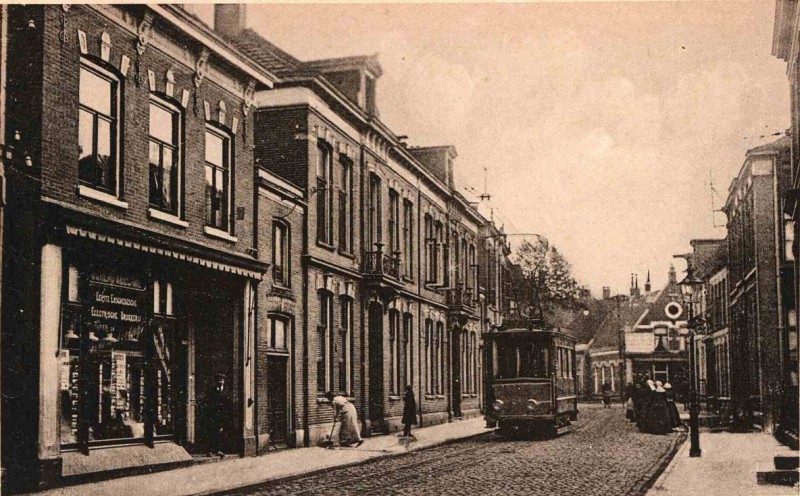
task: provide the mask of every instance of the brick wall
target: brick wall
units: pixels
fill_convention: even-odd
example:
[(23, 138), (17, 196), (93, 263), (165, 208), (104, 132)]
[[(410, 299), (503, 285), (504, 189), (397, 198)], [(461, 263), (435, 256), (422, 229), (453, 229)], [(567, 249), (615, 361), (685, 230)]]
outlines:
[[(241, 111), (242, 98), (235, 88), (225, 88), (207, 76), (198, 91), (198, 113), (194, 113), (192, 97), (183, 113), (184, 220), (189, 224), (186, 228), (149, 218), (148, 142), (150, 89), (147, 78), (147, 71), (155, 73), (156, 93), (164, 93), (167, 70), (172, 69), (175, 77), (174, 103), (179, 106), (183, 89), (193, 91), (194, 68), (162, 51), (157, 43), (151, 41), (141, 58), (142, 85), (135, 84), (136, 37), (131, 31), (99, 14), (91, 6), (76, 6), (70, 10), (68, 29), (69, 43), (61, 44), (60, 37), (59, 5), (44, 7), (43, 114), (41, 171), (43, 195), (103, 217), (136, 224), (148, 230), (195, 242), (213, 248), (244, 253), (252, 244), (253, 197), (254, 177), (252, 146), (252, 123), (244, 124), (245, 119)], [(132, 61), (126, 77), (120, 77), (121, 111), (119, 121), (121, 142), (120, 163), (122, 170), (122, 199), (130, 204), (126, 210), (76, 195), (78, 180), (78, 104), (80, 49), (77, 30), (86, 32), (88, 57), (113, 72), (120, 69), (122, 56), (126, 55)], [(232, 219), (237, 207), (245, 207), (244, 220), (232, 220), (238, 243), (223, 240), (204, 234), (205, 213), (204, 147), (206, 123), (203, 106), (204, 100), (210, 103), (212, 121), (219, 120), (218, 103), (224, 101), (228, 109), (223, 128), (230, 128), (234, 116), (240, 121), (233, 139)], [(104, 31), (110, 36), (112, 44), (108, 64), (100, 60), (100, 37)], [(185, 46), (187, 40), (167, 39), (162, 34), (158, 42)], [(199, 53), (201, 46), (190, 46), (190, 52)], [(239, 82), (242, 87), (248, 82), (242, 78)], [(131, 29), (138, 22), (132, 19)], [(216, 64), (212, 56), (210, 66)]]

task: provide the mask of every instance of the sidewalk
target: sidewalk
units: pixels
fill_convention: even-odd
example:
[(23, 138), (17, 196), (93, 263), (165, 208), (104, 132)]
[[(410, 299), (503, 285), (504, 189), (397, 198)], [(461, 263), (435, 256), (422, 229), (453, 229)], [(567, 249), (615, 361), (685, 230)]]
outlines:
[(689, 458), (690, 441), (686, 440), (666, 469), (648, 492), (647, 496), (738, 496), (787, 496), (800, 494), (797, 488), (775, 485), (758, 485), (756, 473), (760, 470), (773, 470), (773, 456), (782, 454), (798, 456), (796, 452), (780, 444), (770, 434), (758, 433), (735, 434), (726, 432), (712, 433), (701, 430), (700, 441), (702, 456), (698, 458)]
[(68, 495), (119, 496), (125, 494), (139, 494), (175, 496), (223, 492), (265, 481), (285, 478), (335, 467), (360, 463), (375, 458), (397, 455), (488, 432), (483, 417), (478, 417), (414, 430), (413, 434), (418, 439), (407, 445), (402, 444), (396, 434), (367, 438), (359, 448), (344, 448), (328, 449), (317, 447), (290, 449), (272, 452), (259, 457), (233, 458), (213, 463), (206, 463), (179, 469), (55, 489), (32, 494), (41, 495)]

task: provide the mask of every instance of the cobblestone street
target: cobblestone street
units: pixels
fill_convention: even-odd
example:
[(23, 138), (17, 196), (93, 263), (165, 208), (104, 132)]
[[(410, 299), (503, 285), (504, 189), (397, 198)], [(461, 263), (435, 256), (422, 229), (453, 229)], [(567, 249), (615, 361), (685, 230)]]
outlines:
[(553, 440), (541, 441), (506, 441), (487, 435), (405, 455), (385, 458), (357, 466), (333, 470), (287, 481), (270, 483), (236, 493), (245, 495), (344, 494), (465, 494), (478, 490), (482, 493), (507, 495), (516, 494), (566, 495), (573, 494), (621, 495), (642, 493), (644, 485), (663, 464), (665, 455), (670, 454), (680, 434), (660, 436), (639, 433), (635, 426), (623, 417), (622, 409), (618, 407), (606, 410), (594, 405), (584, 405), (572, 433)]

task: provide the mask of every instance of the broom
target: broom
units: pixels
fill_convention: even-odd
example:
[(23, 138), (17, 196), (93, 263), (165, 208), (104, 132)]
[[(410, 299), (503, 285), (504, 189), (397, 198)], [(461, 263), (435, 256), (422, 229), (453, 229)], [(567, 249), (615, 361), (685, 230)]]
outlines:
[(326, 440), (322, 441), (319, 446), (329, 449), (334, 449), (334, 444), (332, 440), (332, 436), (335, 428), (336, 422), (336, 418), (334, 418), (334, 420), (331, 431), (329, 435)]

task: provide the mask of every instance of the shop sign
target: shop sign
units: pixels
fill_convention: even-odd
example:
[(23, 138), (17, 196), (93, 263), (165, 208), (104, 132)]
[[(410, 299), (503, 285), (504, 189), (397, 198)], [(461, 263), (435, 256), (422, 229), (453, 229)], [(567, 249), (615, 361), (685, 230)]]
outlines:
[(654, 341), (653, 334), (649, 333), (625, 333), (625, 351), (631, 353), (650, 353), (654, 352)]
[(117, 337), (122, 340), (135, 341), (140, 337), (143, 328), (145, 301), (145, 285), (141, 279), (113, 272), (95, 272), (90, 275), (89, 286), (90, 293), (89, 318), (93, 321), (95, 330), (101, 331), (105, 333), (117, 333)]

